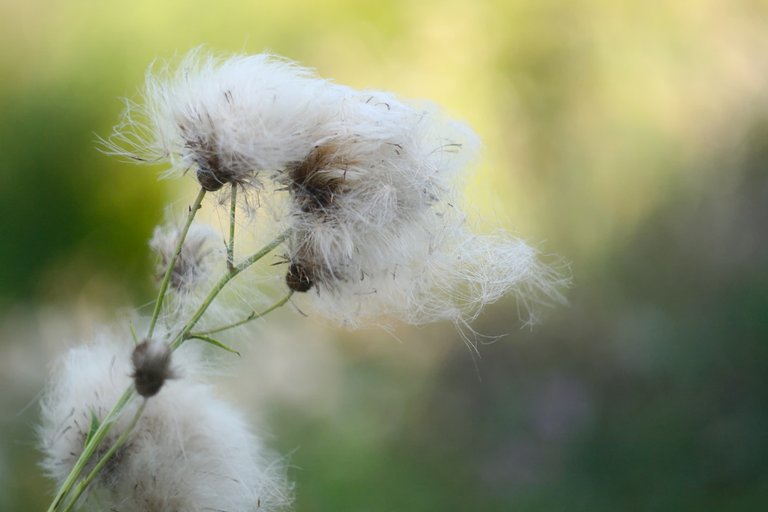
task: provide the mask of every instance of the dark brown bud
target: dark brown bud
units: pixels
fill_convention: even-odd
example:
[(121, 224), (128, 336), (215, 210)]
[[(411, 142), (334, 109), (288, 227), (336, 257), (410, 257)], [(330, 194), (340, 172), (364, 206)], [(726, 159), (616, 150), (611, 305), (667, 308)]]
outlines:
[(354, 163), (340, 154), (337, 147), (333, 145), (321, 145), (315, 147), (303, 160), (291, 163), (286, 169), (289, 180), (289, 187), (299, 208), (305, 213), (322, 214), (332, 208), (336, 197), (344, 192), (346, 172), (347, 168)]
[(172, 351), (166, 343), (149, 340), (145, 340), (135, 347), (132, 356), (134, 371), (132, 375), (137, 393), (146, 398), (156, 395), (162, 387), (167, 379), (173, 377), (170, 365)]
[(217, 174), (209, 170), (201, 168), (197, 168), (196, 177), (202, 188), (209, 192), (216, 191), (220, 189), (224, 186), (225, 182), (218, 177)]
[[(221, 157), (218, 146), (213, 139), (200, 136), (188, 136), (185, 144), (185, 148), (190, 151), (192, 158), (197, 165), (196, 177), (202, 188), (208, 191), (216, 191), (222, 188), (225, 184), (234, 182), (235, 178), (235, 173), (225, 165)], [(181, 131), (185, 131), (183, 127)]]
[(299, 263), (291, 263), (286, 276), (286, 285), (292, 290), (299, 292), (307, 292), (312, 288), (313, 282), (305, 266)]

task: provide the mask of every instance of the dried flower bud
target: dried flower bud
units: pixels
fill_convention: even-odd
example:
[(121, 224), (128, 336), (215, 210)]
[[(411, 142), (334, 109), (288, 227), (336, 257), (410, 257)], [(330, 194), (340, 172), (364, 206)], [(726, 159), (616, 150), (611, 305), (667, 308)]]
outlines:
[(199, 136), (190, 136), (189, 134), (194, 132), (194, 128), (180, 130), (185, 136), (186, 141), (184, 147), (192, 153), (191, 159), (197, 164), (196, 178), (202, 187), (208, 192), (216, 191), (222, 188), (225, 184), (230, 183), (234, 184), (245, 180), (247, 173), (241, 176), (238, 172), (227, 166), (222, 160), (214, 142), (210, 142)]
[(226, 182), (221, 178), (219, 173), (200, 167), (196, 172), (196, 177), (202, 188), (209, 192), (216, 191), (222, 188)]
[(302, 212), (320, 214), (332, 207), (335, 195), (343, 192), (343, 187), (345, 180), (345, 171), (352, 162), (332, 144), (316, 145), (303, 160), (291, 163), (287, 168), (284, 177), (279, 181), (286, 182)]
[(172, 372), (170, 367), (171, 353), (170, 347), (162, 342), (158, 342), (147, 339), (137, 345), (132, 354), (132, 360), (134, 371), (132, 375), (137, 393), (146, 398), (152, 397), (158, 393), (167, 379), (172, 377)]
[(306, 267), (300, 263), (295, 262), (290, 264), (286, 277), (286, 284), (291, 290), (299, 292), (307, 292), (312, 288), (313, 282)]

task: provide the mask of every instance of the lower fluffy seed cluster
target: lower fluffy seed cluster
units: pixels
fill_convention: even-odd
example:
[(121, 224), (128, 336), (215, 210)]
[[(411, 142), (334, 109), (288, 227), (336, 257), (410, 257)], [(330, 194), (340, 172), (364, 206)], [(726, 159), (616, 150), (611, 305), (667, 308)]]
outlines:
[[(280, 510), (290, 502), (290, 490), (279, 462), (268, 454), (258, 439), (249, 430), (240, 414), (227, 404), (216, 398), (208, 384), (191, 378), (187, 369), (195, 364), (191, 358), (184, 358), (182, 349), (176, 378), (167, 381), (160, 392), (148, 400), (143, 414), (125, 445), (116, 452), (95, 481), (87, 501), (98, 509), (119, 512), (199, 512), (217, 510), (234, 512)], [(57, 368), (42, 403), (42, 420), (39, 432), (44, 453), (43, 467), (51, 477), (61, 485), (81, 452), (92, 423), (92, 417), (103, 418), (132, 380), (131, 343), (106, 336), (94, 343), (71, 349)], [(118, 417), (116, 426), (101, 446), (108, 446), (129, 424), (138, 404), (134, 403)]]

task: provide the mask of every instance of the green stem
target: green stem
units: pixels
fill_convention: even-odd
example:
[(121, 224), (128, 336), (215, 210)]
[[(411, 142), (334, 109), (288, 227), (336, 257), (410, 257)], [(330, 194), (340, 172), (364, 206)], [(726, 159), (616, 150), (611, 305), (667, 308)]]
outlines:
[(87, 476), (80, 481), (76, 486), (69, 504), (64, 508), (62, 512), (70, 512), (80, 497), (97, 475), (119, 448), (125, 444), (130, 434), (135, 427), (143, 412), (147, 402), (146, 398), (138, 408), (131, 422), (105, 454), (101, 458)]
[(237, 355), (238, 356), (242, 355), (236, 350), (215, 339), (208, 336), (201, 334), (197, 335), (189, 335), (187, 339), (197, 339), (213, 345), (224, 350)]
[(181, 253), (184, 241), (194, 218), (201, 205), (203, 199), (206, 193), (205, 189), (201, 188), (192, 206), (190, 207), (186, 222), (180, 235), (173, 255), (169, 263), (162, 281), (155, 304), (148, 331), (147, 338), (151, 338), (153, 334), (161, 309), (170, 280), (172, 274), (177, 260)]
[(236, 207), (237, 188), (235, 184), (231, 184), (230, 222), (229, 233), (229, 242), (227, 248), (227, 267), (231, 273), (234, 268), (234, 253), (235, 231)]
[(232, 271), (223, 276), (217, 283), (191, 318), (185, 325), (170, 345), (173, 350), (179, 347), (188, 336), (191, 331), (206, 311), (213, 301), (226, 285), (230, 281), (253, 264), (268, 254), (283, 242), (290, 235), (290, 230), (286, 230), (267, 245), (234, 267)]
[(258, 313), (254, 311), (245, 318), (239, 321), (203, 332), (191, 332), (186, 336), (189, 338), (193, 338), (203, 336), (208, 336), (214, 334), (237, 327), (253, 320), (263, 317), (287, 303), (293, 294), (293, 289), (287, 295), (276, 302), (264, 311)]
[(103, 439), (112, 428), (114, 418), (121, 412), (133, 396), (134, 392), (134, 388), (132, 384), (123, 394), (114, 406), (108, 413), (84, 447), (83, 451), (70, 472), (67, 478), (49, 507), (47, 512), (55, 512), (60, 504), (73, 486)]

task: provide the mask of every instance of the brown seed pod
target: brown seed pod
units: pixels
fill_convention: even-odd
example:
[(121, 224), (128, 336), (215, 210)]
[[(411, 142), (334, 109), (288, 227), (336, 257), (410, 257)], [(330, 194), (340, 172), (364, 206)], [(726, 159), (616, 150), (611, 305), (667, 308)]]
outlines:
[(213, 151), (201, 146), (195, 153), (194, 158), (198, 166), (196, 173), (196, 177), (201, 186), (207, 191), (216, 191), (222, 188), (226, 184), (230, 183), (234, 184), (237, 180), (237, 174), (232, 170), (223, 165), (219, 156)]
[(167, 344), (146, 339), (136, 346), (132, 355), (132, 360), (134, 371), (132, 375), (137, 393), (146, 398), (156, 395), (162, 387), (167, 379), (173, 377), (170, 365), (172, 351)]
[(345, 169), (351, 164), (344, 157), (339, 155), (337, 147), (331, 144), (317, 146), (302, 160), (289, 165), (286, 170), (290, 182), (289, 186), (300, 209), (306, 213), (316, 213), (328, 210), (333, 204), (335, 197), (342, 192), (342, 188), (345, 180)]
[(181, 124), (179, 127), (185, 138), (184, 148), (190, 152), (192, 158), (197, 165), (196, 177), (202, 188), (208, 191), (216, 191), (222, 188), (226, 183), (234, 183), (236, 180), (236, 173), (223, 164), (217, 143), (209, 137), (204, 137), (199, 135), (195, 135), (188, 129)]
[(196, 177), (202, 188), (209, 192), (217, 191), (224, 186), (225, 182), (220, 179), (219, 178), (216, 173), (202, 167), (199, 167), (196, 172)]
[(306, 292), (310, 290), (314, 284), (306, 267), (299, 263), (293, 263), (290, 264), (286, 277), (286, 285), (292, 290), (299, 292)]

